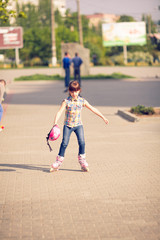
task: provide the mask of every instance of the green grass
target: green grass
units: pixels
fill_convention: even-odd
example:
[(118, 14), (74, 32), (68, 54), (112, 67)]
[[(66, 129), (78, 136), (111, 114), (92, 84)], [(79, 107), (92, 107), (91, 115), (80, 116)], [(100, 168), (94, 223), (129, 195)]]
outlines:
[(82, 79), (117, 79), (130, 78), (134, 78), (134, 77), (127, 75), (125, 75), (121, 73), (112, 73), (114, 74), (108, 75), (101, 74), (93, 75), (83, 76)]
[(26, 76), (22, 76), (18, 78), (13, 79), (16, 81), (25, 81), (40, 80), (62, 80), (63, 78), (59, 76), (61, 75), (56, 74), (58, 75), (49, 75), (37, 74), (33, 74), (35, 75)]
[[(57, 74), (58, 75), (46, 75), (40, 74), (36, 74), (34, 75), (26, 76), (22, 76), (18, 78), (13, 79), (16, 81), (30, 81), (35, 80), (33, 81), (38, 80), (64, 80), (64, 77), (61, 77), (61, 76)], [(82, 76), (81, 79), (87, 80), (102, 79), (117, 79), (130, 78), (134, 78), (131, 76), (126, 75), (119, 73), (114, 73), (110, 75), (105, 75), (101, 74), (95, 75)], [(70, 78), (73, 79), (73, 77)]]

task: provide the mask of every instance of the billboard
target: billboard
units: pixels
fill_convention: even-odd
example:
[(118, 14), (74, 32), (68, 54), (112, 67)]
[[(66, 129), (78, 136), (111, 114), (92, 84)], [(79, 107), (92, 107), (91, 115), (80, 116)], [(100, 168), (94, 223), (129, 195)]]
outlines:
[(0, 49), (9, 49), (22, 48), (23, 46), (23, 32), (21, 27), (0, 27)]
[(146, 44), (146, 27), (145, 22), (123, 22), (119, 23), (112, 23), (102, 24), (102, 32), (103, 42), (103, 46), (107, 46), (107, 47), (111, 46), (138, 45), (142, 45)]

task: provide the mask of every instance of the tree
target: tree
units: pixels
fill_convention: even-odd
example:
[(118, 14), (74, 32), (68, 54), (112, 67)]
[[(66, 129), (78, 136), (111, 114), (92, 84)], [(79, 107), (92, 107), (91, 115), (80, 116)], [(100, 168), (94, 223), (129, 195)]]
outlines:
[(50, 29), (47, 27), (43, 27), (45, 28), (31, 28), (27, 30), (24, 34), (24, 48), (21, 49), (20, 52), (21, 59), (24, 61), (28, 61), (33, 58), (35, 57), (39, 57), (44, 63), (48, 62), (51, 57), (51, 46)]
[(39, 0), (38, 12), (39, 16), (39, 24), (44, 27), (45, 26), (46, 26), (50, 27), (51, 25), (51, 0)]
[(55, 21), (57, 24), (59, 26), (64, 24), (64, 20), (60, 13), (58, 9), (56, 9), (55, 13), (54, 11)]
[(72, 15), (68, 10), (64, 21), (64, 26), (69, 29), (72, 27), (74, 28), (74, 30), (78, 31), (78, 16), (77, 12), (72, 13)]
[(143, 14), (142, 17), (142, 21), (145, 21), (146, 23), (146, 28), (147, 34), (156, 33), (156, 28), (154, 23), (151, 17), (151, 15), (147, 15)]
[(17, 14), (18, 13), (14, 10), (9, 10), (9, 0), (0, 0), (0, 21), (1, 25), (3, 23), (9, 22), (9, 19), (12, 17), (16, 18), (17, 17), (21, 17), (25, 18), (26, 16), (23, 11), (21, 11)]
[(71, 32), (70, 29), (66, 28), (66, 27), (62, 25), (57, 28), (56, 29), (56, 44), (57, 54), (57, 58), (60, 62), (61, 58), (61, 43), (63, 42), (67, 43), (68, 42), (78, 42), (79, 36), (77, 31), (75, 31)]
[(116, 22), (136, 22), (136, 20), (131, 16), (125, 15), (121, 15), (123, 16), (120, 16), (119, 20)]
[(26, 19), (22, 18), (16, 18), (16, 23), (14, 23), (18, 26), (22, 26), (24, 30), (24, 33), (27, 29), (32, 28), (34, 28), (39, 27), (40, 23), (39, 25), (39, 15), (38, 10), (36, 6), (30, 3), (26, 4), (22, 4), (21, 7), (18, 3), (16, 7), (17, 8), (17, 12), (23, 11), (24, 13), (25, 11)]

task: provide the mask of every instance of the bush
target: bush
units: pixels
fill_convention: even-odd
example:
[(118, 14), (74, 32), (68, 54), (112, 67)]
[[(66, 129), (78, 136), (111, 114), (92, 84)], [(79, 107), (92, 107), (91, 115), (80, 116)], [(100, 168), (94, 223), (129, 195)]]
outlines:
[(110, 58), (106, 57), (101, 57), (99, 61), (99, 65), (106, 66), (114, 66), (114, 63), (113, 62)]
[(155, 112), (153, 108), (151, 107), (146, 107), (142, 105), (137, 105), (136, 107), (132, 107), (130, 111), (132, 113), (142, 115), (153, 115)]
[(115, 55), (111, 57), (112, 62), (116, 65), (120, 65), (123, 66), (124, 64), (124, 58), (123, 54), (119, 54), (121, 55)]
[(153, 61), (153, 58), (151, 54), (147, 52), (128, 52), (127, 55), (128, 55), (128, 59), (131, 61), (135, 62), (136, 64), (138, 63), (142, 63), (143, 66), (143, 62), (144, 63), (151, 65)]
[(30, 66), (41, 66), (42, 65), (42, 61), (39, 57), (36, 57), (32, 58), (30, 62)]

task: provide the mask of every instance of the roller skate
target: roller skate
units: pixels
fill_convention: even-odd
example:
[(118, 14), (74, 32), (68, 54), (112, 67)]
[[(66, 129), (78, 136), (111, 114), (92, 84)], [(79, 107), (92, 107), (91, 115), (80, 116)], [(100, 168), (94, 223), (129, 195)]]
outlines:
[(79, 156), (78, 154), (78, 159), (79, 163), (81, 166), (81, 170), (85, 172), (89, 172), (88, 163), (87, 163), (85, 158), (85, 154), (80, 154)]
[(52, 164), (50, 170), (50, 172), (58, 171), (60, 166), (61, 166), (62, 163), (64, 159), (65, 158), (58, 155), (56, 158), (56, 159), (55, 163)]
[(1, 131), (5, 128), (4, 127), (2, 124), (0, 127), (0, 131)]

